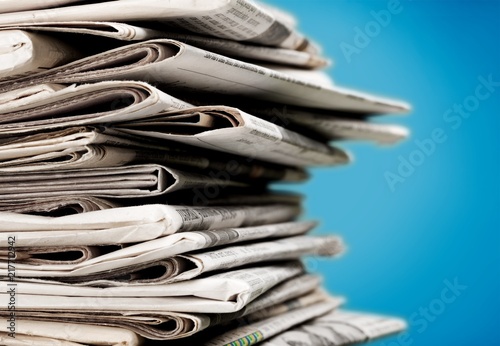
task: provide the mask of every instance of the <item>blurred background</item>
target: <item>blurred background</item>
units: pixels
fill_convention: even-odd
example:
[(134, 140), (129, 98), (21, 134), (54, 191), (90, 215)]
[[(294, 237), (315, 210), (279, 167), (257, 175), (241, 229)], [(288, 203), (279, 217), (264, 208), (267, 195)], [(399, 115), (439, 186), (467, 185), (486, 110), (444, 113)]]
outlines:
[(315, 170), (309, 183), (295, 189), (307, 195), (307, 217), (322, 220), (318, 233), (334, 232), (343, 235), (349, 251), (337, 261), (311, 260), (308, 267), (323, 273), (329, 291), (348, 297), (348, 308), (400, 316), (409, 322), (407, 334), (376, 341), (372, 345), (500, 345), (500, 154), (500, 65), (500, 1), (490, 1), (348, 0), (266, 0), (295, 14), (303, 32), (318, 42), (334, 63), (329, 72), (337, 84), (408, 101), (414, 108), (408, 116), (391, 116), (379, 121), (403, 124), (411, 129), (411, 137), (401, 145), (386, 148), (356, 143), (341, 143), (355, 155), (355, 162), (347, 167)]

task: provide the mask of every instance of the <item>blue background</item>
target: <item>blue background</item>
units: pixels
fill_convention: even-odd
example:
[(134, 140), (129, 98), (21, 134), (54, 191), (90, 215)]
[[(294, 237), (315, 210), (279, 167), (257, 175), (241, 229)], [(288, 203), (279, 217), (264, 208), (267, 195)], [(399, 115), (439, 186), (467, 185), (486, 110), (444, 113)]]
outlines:
[[(373, 18), (369, 11), (387, 9), (388, 1), (267, 0), (296, 14), (303, 32), (312, 37), (324, 47), (324, 53), (336, 61), (330, 73), (338, 84), (405, 100), (412, 104), (413, 110), (407, 117), (391, 116), (384, 120), (407, 125), (412, 131), (411, 139), (396, 147), (384, 148), (362, 143), (341, 143), (355, 155), (355, 163), (347, 167), (313, 170), (313, 180), (297, 189), (307, 195), (307, 217), (322, 220), (319, 232), (335, 231), (343, 236), (349, 248), (347, 254), (335, 261), (320, 260), (309, 264), (326, 275), (325, 281), (329, 291), (347, 296), (349, 308), (395, 315), (406, 319), (433, 304), (433, 320), (426, 325), (411, 321), (406, 339), (394, 337), (376, 341), (372, 345), (500, 345), (500, 237), (499, 134), (500, 86), (456, 129), (442, 118), (447, 110), (475, 93), (479, 75), (500, 82), (500, 3), (496, 1), (401, 1), (402, 12), (391, 17), (391, 22), (348, 62), (340, 47), (341, 41), (354, 45), (355, 27), (364, 28)], [(407, 159), (417, 147), (415, 141), (428, 139), (435, 128), (442, 128), (446, 138), (404, 182), (395, 185), (395, 191), (391, 191), (383, 175), (388, 171), (397, 173), (400, 155)], [(467, 287), (451, 304), (439, 303), (445, 280), (455, 281)]]

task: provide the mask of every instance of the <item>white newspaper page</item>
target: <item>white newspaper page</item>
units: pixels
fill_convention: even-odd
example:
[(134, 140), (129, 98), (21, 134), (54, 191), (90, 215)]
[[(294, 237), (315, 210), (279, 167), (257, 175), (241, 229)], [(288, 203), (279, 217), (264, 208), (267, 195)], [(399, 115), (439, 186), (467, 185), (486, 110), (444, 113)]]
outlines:
[(318, 135), (327, 140), (361, 140), (372, 141), (382, 145), (386, 145), (395, 144), (408, 137), (409, 133), (408, 129), (402, 126), (390, 124), (372, 122), (368, 119), (360, 119), (350, 118), (348, 114), (336, 113), (332, 114), (324, 113), (316, 113), (309, 111), (283, 107), (269, 106), (265, 108), (261, 107), (254, 108), (250, 105), (241, 105), (243, 109), (257, 116), (261, 116), (265, 119), (274, 119), (278, 118), (281, 122), (285, 122)]
[(4, 13), (21, 11), (25, 11), (37, 9), (41, 9), (54, 7), (71, 4), (84, 1), (82, 0), (31, 0), (27, 1), (9, 0), (0, 0), (0, 13)]
[[(326, 87), (270, 69), (240, 61), (194, 47), (178, 41), (166, 39), (162, 40), (153, 40), (129, 45), (79, 60), (52, 70), (8, 83), (0, 83), (0, 90), (5, 91), (35, 83), (63, 82), (68, 83), (111, 79), (132, 80), (142, 80), (184, 90), (189, 90), (248, 97), (291, 105), (314, 108), (369, 113), (404, 113), (410, 108), (407, 104), (335, 86)], [(138, 62), (137, 57), (147, 57)]]
[(0, 80), (19, 77), (53, 68), (81, 58), (83, 55), (69, 45), (60, 40), (47, 35), (17, 30), (7, 30), (5, 31), (0, 31)]
[[(16, 309), (33, 311), (106, 312), (134, 311), (147, 312), (163, 312), (167, 311), (176, 312), (201, 313), (230, 313), (238, 311), (255, 299), (277, 285), (304, 272), (301, 262), (283, 262), (278, 264), (236, 270), (214, 275), (200, 279), (163, 285), (153, 285), (99, 288), (93, 287), (79, 287), (75, 285), (17, 282), (15, 287), (17, 294), (22, 298), (17, 301)], [(0, 300), (7, 307), (9, 298), (8, 281), (0, 281), (0, 286), (5, 293), (0, 292)]]
[(59, 196), (54, 198), (40, 198), (24, 200), (8, 201), (0, 202), (0, 212), (8, 212), (28, 214), (50, 214), (52, 213), (61, 215), (66, 214), (84, 213), (94, 211), (120, 207), (121, 205), (117, 202), (95, 197), (83, 196), (71, 196), (63, 197)]
[[(141, 346), (145, 340), (135, 333), (126, 329), (104, 326), (99, 326), (93, 325), (43, 321), (34, 321), (22, 318), (16, 319), (16, 330), (15, 334), (0, 332), (0, 344), (5, 346), (10, 345), (15, 346), (19, 345), (50, 346), (101, 345)], [(9, 318), (0, 318), (0, 322), (4, 325), (9, 325)]]
[(139, 41), (157, 38), (167, 38), (168, 36), (162, 31), (155, 30), (125, 23), (113, 22), (91, 21), (72, 21), (68, 22), (47, 22), (35, 24), (27, 24), (9, 27), (0, 27), (0, 30), (19, 30), (52, 33), (64, 33), (83, 34), (111, 38), (126, 41)]
[(162, 38), (167, 38), (177, 40), (202, 49), (230, 57), (234, 57), (245, 61), (252, 60), (280, 65), (288, 65), (311, 69), (325, 67), (329, 65), (330, 61), (316, 54), (309, 52), (290, 49), (269, 47), (244, 43), (235, 41), (183, 33), (165, 32)]
[(37, 321), (48, 321), (62, 324), (66, 322), (90, 325), (101, 326), (108, 326), (126, 330), (137, 334), (147, 339), (160, 340), (170, 340), (187, 337), (199, 332), (209, 327), (211, 323), (210, 317), (205, 314), (182, 313), (172, 312), (147, 312), (129, 311), (125, 310), (118, 312), (82, 312), (52, 311), (48, 312), (40, 311), (17, 310), (16, 315), (19, 319)]
[[(284, 223), (250, 227), (222, 229), (218, 229), (211, 231), (184, 232), (167, 236), (161, 238), (124, 247), (117, 247), (103, 253), (102, 247), (83, 247), (91, 249), (93, 255), (76, 262), (56, 262), (57, 253), (52, 264), (47, 262), (42, 266), (34, 264), (30, 257), (22, 258), (16, 257), (16, 274), (18, 278), (25, 277), (53, 277), (58, 276), (65, 277), (80, 276), (108, 272), (121, 268), (130, 267), (155, 262), (167, 258), (202, 249), (262, 239), (268, 239), (295, 236), (306, 233), (314, 227), (315, 222), (290, 222)], [(29, 253), (45, 253), (47, 259), (52, 249), (75, 249), (76, 246), (53, 247), (43, 246), (33, 246), (31, 247), (17, 247), (15, 253), (19, 256), (22, 252)], [(8, 263), (1, 261), (0, 268), (8, 269)], [(334, 251), (334, 249), (325, 249), (321, 252)]]
[[(69, 322), (112, 326), (127, 329), (149, 339), (162, 340), (169, 340), (189, 337), (209, 327), (233, 321), (251, 311), (259, 312), (274, 311), (285, 302), (290, 302), (290, 307), (297, 307), (297, 299), (304, 300), (303, 296), (307, 296), (317, 288), (319, 284), (318, 278), (308, 275), (300, 275), (274, 287), (250, 303), (243, 309), (235, 313), (217, 314), (202, 314), (167, 312), (144, 313), (127, 311), (108, 313), (91, 314), (84, 312), (66, 312), (58, 311), (48, 312), (17, 310), (15, 315), (20, 319), (59, 322), (65, 323)], [(3, 317), (9, 314), (0, 313)]]
[[(177, 141), (182, 143), (244, 156), (261, 160), (287, 165), (297, 166), (346, 164), (350, 160), (348, 154), (340, 149), (330, 146), (253, 116), (234, 108), (218, 106), (192, 108), (158, 116), (153, 118), (119, 125), (121, 130), (131, 134)], [(190, 135), (176, 134), (171, 125), (179, 115), (194, 117), (211, 117), (215, 126), (197, 131)]]
[[(122, 131), (104, 127), (72, 127), (58, 130), (0, 138), (0, 172), (4, 173), (44, 171), (51, 170), (113, 167), (136, 163), (155, 163), (186, 171), (192, 170), (224, 177), (224, 179), (236, 180), (289, 181), (302, 181), (307, 178), (307, 174), (303, 169), (274, 164), (267, 164), (257, 161), (248, 162), (245, 158), (239, 158), (232, 155), (223, 155), (219, 152), (202, 150), (198, 148), (186, 147), (176, 144), (162, 144), (155, 140), (142, 137), (131, 136)], [(215, 202), (216, 198), (210, 201)]]
[[(320, 277), (309, 274), (305, 274), (289, 280), (275, 287), (258, 298), (245, 307), (241, 316), (252, 316), (253, 314), (257, 314), (267, 308), (275, 305), (283, 303), (293, 298), (302, 296), (318, 289), (322, 281)], [(245, 317), (246, 322), (248, 317)]]
[(30, 278), (37, 278), (77, 284), (81, 286), (110, 287), (117, 286), (138, 286), (148, 284), (160, 285), (191, 280), (205, 273), (213, 271), (228, 271), (241, 266), (262, 262), (298, 259), (303, 256), (329, 256), (338, 255), (342, 250), (339, 239), (335, 237), (310, 237), (300, 236), (286, 239), (240, 246), (234, 246), (212, 251), (191, 255), (187, 254), (163, 259), (152, 263), (136, 264), (126, 267), (117, 267), (105, 272), (101, 272), (93, 273), (83, 268), (76, 273), (50, 270), (30, 270), (28, 266), (17, 265), (16, 276), (24, 281), (30, 281)]
[(246, 227), (290, 221), (299, 215), (300, 207), (293, 205), (281, 204), (261, 206), (188, 207), (153, 204), (137, 206), (107, 209), (81, 214), (53, 217), (0, 212), (0, 237), (0, 247), (9, 247), (8, 239), (14, 237), (16, 246), (38, 246), (93, 245), (107, 245), (132, 243), (150, 240), (179, 232), (191, 231), (210, 230), (234, 227)]
[(146, 83), (133, 81), (106, 81), (92, 84), (72, 85), (52, 92), (47, 95), (38, 95), (27, 102), (8, 102), (0, 105), (1, 125), (0, 134), (15, 134), (55, 128), (135, 120), (163, 112), (186, 108), (191, 105), (166, 94)]
[(163, 29), (155, 30), (125, 23), (109, 22), (75, 21), (71, 22), (49, 22), (8, 27), (0, 27), (0, 30), (18, 30), (51, 33), (64, 33), (83, 34), (111, 38), (126, 41), (141, 41), (159, 38), (165, 38), (178, 40), (200, 48), (220, 54), (245, 60), (254, 60), (282, 65), (298, 66), (304, 68), (318, 68), (327, 66), (329, 61), (315, 53), (291, 49), (272, 47), (261, 45), (249, 44), (228, 39), (217, 38), (189, 33), (179, 33)]
[[(0, 173), (0, 201), (14, 201), (19, 199), (40, 198), (59, 196), (81, 195), (108, 198), (140, 198), (158, 196), (181, 190), (196, 189), (201, 189), (211, 186), (216, 186), (220, 188), (233, 187), (248, 188), (249, 184), (223, 179), (218, 179), (205, 175), (177, 170), (158, 165), (151, 164), (147, 165), (130, 165), (112, 168), (99, 168), (72, 170), (22, 172), (14, 176)], [(122, 151), (118, 150), (114, 154), (119, 157)]]
[(244, 343), (254, 344), (268, 339), (292, 327), (317, 317), (327, 314), (339, 306), (343, 302), (332, 297), (329, 301), (316, 303), (312, 305), (290, 311), (252, 324), (234, 329), (212, 339), (204, 344), (206, 346), (216, 346)]
[(406, 327), (405, 321), (397, 318), (340, 310), (338, 310), (281, 334), (262, 344), (264, 346), (290, 346), (298, 344), (306, 346), (337, 346), (369, 341), (371, 339), (378, 338), (403, 331)]
[(306, 39), (286, 22), (281, 22), (282, 15), (275, 17), (272, 12), (251, 1), (239, 0), (214, 0), (201, 2), (194, 0), (171, 0), (167, 2), (160, 0), (121, 0), (71, 6), (52, 9), (0, 14), (0, 25), (7, 26), (37, 23), (67, 21), (115, 21), (119, 22), (142, 21), (169, 21), (185, 29), (204, 34), (239, 41), (248, 41), (261, 44), (301, 50), (310, 50), (315, 49)]

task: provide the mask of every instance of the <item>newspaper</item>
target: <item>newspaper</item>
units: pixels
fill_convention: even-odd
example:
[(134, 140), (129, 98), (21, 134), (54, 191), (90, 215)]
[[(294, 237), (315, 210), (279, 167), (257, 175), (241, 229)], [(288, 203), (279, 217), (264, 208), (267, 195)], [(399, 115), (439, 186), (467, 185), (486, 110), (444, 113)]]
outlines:
[(257, 206), (192, 207), (151, 204), (139, 206), (116, 208), (60, 217), (52, 217), (20, 214), (4, 212), (0, 213), (0, 247), (8, 247), (8, 237), (14, 237), (16, 241), (16, 246), (24, 247), (43, 246), (86, 245), (107, 245), (132, 243), (150, 240), (179, 232), (220, 229), (234, 227), (245, 227), (290, 221), (300, 213), (300, 207), (294, 205), (284, 204)]
[(244, 326), (236, 328), (214, 338), (204, 343), (205, 346), (215, 346), (228, 345), (242, 343), (240, 344), (252, 345), (263, 341), (283, 332), (288, 329), (312, 319), (326, 314), (338, 307), (344, 301), (332, 297), (330, 300), (316, 303), (311, 305), (296, 309)]
[(37, 198), (24, 200), (20, 199), (15, 201), (0, 201), (0, 211), (3, 212), (25, 213), (38, 214), (56, 214), (60, 215), (67, 214), (84, 213), (88, 212), (113, 208), (117, 208), (121, 205), (117, 202), (90, 196), (73, 196), (60, 196), (49, 198)]
[[(302, 200), (301, 195), (286, 193), (274, 192), (265, 192), (249, 194), (239, 190), (237, 192), (227, 191), (221, 191), (221, 194), (207, 196), (203, 190), (197, 189), (191, 190), (184, 190), (179, 193), (175, 192), (154, 198), (142, 199), (133, 199), (135, 205), (152, 204), (182, 205), (205, 206), (227, 206), (250, 205), (256, 206), (261, 205), (285, 204), (299, 206)], [(74, 195), (70, 196), (58, 196), (42, 198), (20, 199), (13, 201), (0, 201), (0, 211), (4, 211), (20, 213), (42, 214), (49, 216), (60, 216), (121, 207), (131, 205), (132, 201), (100, 198), (89, 196), (83, 196)]]
[(45, 92), (36, 92), (34, 87), (30, 87), (34, 94), (28, 99), (19, 99), (17, 91), (11, 91), (7, 97), (12, 96), (11, 101), (7, 101), (0, 105), (1, 124), (0, 135), (7, 135), (44, 130), (61, 127), (78, 126), (88, 124), (118, 122), (139, 119), (162, 112), (190, 107), (190, 105), (166, 94), (146, 83), (134, 81), (107, 81), (98, 83), (79, 85), (74, 85), (47, 92), (48, 88), (45, 84), (41, 86)]
[[(230, 313), (239, 311), (246, 305), (276, 285), (303, 273), (302, 263), (297, 262), (281, 262), (274, 264), (235, 270), (189, 281), (160, 285), (151, 285), (101, 288), (93, 287), (81, 287), (59, 283), (44, 283), (16, 282), (16, 293), (23, 297), (16, 303), (16, 310), (45, 311), (90, 312), (117, 312), (121, 313), (134, 312), (148, 313), (165, 312), (208, 313)], [(5, 307), (8, 303), (9, 296), (7, 287), (8, 281), (0, 281), (0, 300)]]
[(267, 62), (259, 63), (260, 66), (270, 69), (303, 81), (307, 81), (309, 83), (321, 86), (325, 88), (334, 88), (334, 82), (332, 78), (329, 73), (323, 70), (319, 69), (306, 69), (301, 66), (288, 66), (281, 64), (271, 63)]
[(402, 331), (406, 328), (406, 323), (402, 320), (397, 318), (347, 311), (339, 310), (319, 318), (279, 335), (268, 341), (262, 343), (262, 346), (290, 346), (299, 344), (305, 346), (334, 346), (365, 342), (371, 339), (377, 338)]
[(66, 43), (56, 38), (43, 34), (18, 30), (2, 30), (0, 33), (0, 80), (8, 78), (13, 78), (20, 77), (24, 75), (43, 71), (81, 58), (83, 55)]
[(118, 1), (109, 1), (43, 10), (39, 10), (14, 13), (0, 14), (0, 25), (7, 26), (35, 23), (70, 21), (116, 21), (120, 22), (143, 21), (158, 21), (169, 22), (182, 28), (199, 33), (239, 41), (247, 41), (260, 44), (275, 46), (306, 51), (315, 49), (304, 36), (293, 28), (288, 20), (282, 21), (284, 17), (275, 11), (269, 11), (270, 6), (262, 7), (252, 1), (238, 0), (215, 0), (201, 2), (193, 0), (171, 0), (167, 2), (160, 0), (122, 0)]
[[(308, 274), (304, 274), (288, 280), (274, 287), (270, 290), (263, 294), (240, 310), (235, 313), (227, 314), (209, 314), (212, 326), (219, 326), (226, 329), (230, 326), (237, 324), (249, 324), (250, 320), (253, 322), (267, 318), (269, 312), (276, 311), (286, 305), (291, 308), (297, 308), (302, 296), (316, 295), (322, 280), (316, 276)], [(199, 337), (204, 337), (204, 334)], [(323, 300), (324, 296), (321, 299)]]
[[(119, 269), (157, 262), (161, 260), (198, 250), (244, 242), (301, 235), (309, 231), (315, 226), (315, 222), (290, 222), (286, 223), (273, 224), (251, 227), (220, 229), (209, 231), (184, 232), (128, 246), (123, 248), (118, 247), (86, 246), (93, 254), (76, 262), (67, 262), (57, 261), (64, 250), (72, 251), (77, 247), (72, 245), (58, 246), (48, 246), (16, 247), (16, 273), (17, 279), (24, 277), (55, 277), (66, 278), (87, 276), (93, 274), (100, 274), (104, 277), (110, 277)], [(228, 248), (192, 255), (204, 257), (209, 256), (230, 254), (232, 259), (237, 255), (237, 260), (244, 260), (245, 254), (237, 254), (236, 250), (253, 249), (258, 250), (258, 247), (244, 246), (242, 247), (233, 247), (234, 255), (228, 252)], [(40, 266), (32, 262), (30, 256), (24, 255), (32, 253), (45, 253), (45, 265)], [(340, 250), (336, 247), (328, 248), (325, 242), (317, 251), (327, 254)], [(7, 269), (9, 264), (1, 257), (2, 251), (7, 252), (6, 248), (0, 251), (0, 268)], [(207, 265), (216, 265), (216, 260), (205, 260)], [(51, 256), (51, 251), (58, 248), (60, 252)], [(307, 251), (307, 245), (301, 248), (294, 251)], [(337, 241), (332, 241), (330, 245), (338, 246)], [(266, 251), (261, 251), (262, 255), (266, 255)], [(287, 247), (292, 249), (293, 243)], [(311, 241), (309, 247), (315, 244)], [(284, 248), (287, 244), (280, 246)], [(140, 281), (134, 278), (133, 281)], [(47, 262), (52, 259), (52, 263)], [(212, 269), (207, 266), (207, 270)]]
[(407, 138), (409, 134), (408, 129), (399, 125), (370, 122), (368, 119), (357, 119), (347, 114), (338, 113), (334, 114), (316, 113), (309, 110), (302, 110), (291, 107), (286, 107), (268, 106), (266, 107), (240, 103), (236, 106), (257, 116), (271, 121), (279, 119), (276, 124), (285, 123), (289, 129), (295, 129), (300, 133), (305, 132), (310, 136), (316, 138), (322, 138), (326, 140), (355, 140), (372, 141), (382, 145), (390, 145), (395, 144)]
[(372, 141), (382, 145), (394, 144), (408, 137), (409, 133), (408, 129), (402, 126), (371, 121), (365, 114), (340, 111), (334, 111), (322, 110), (291, 106), (272, 102), (261, 102), (257, 103), (250, 99), (238, 97), (229, 98), (220, 96), (208, 95), (199, 93), (190, 95), (186, 94), (177, 95), (184, 100), (197, 106), (203, 106), (224, 104), (228, 106), (237, 108), (243, 111), (298, 133), (304, 134), (319, 141), (342, 140), (357, 140)]
[(36, 9), (40, 9), (53, 7), (75, 3), (84, 1), (82, 0), (32, 0), (28, 1), (8, 0), (0, 0), (0, 13), (4, 13), (22, 11), (26, 11)]
[[(7, 346), (77, 346), (94, 345), (125, 346), (138, 346), (143, 345), (145, 340), (132, 331), (126, 329), (99, 325), (78, 324), (62, 321), (57, 322), (43, 321), (36, 321), (24, 318), (17, 318), (15, 325), (16, 333), (0, 332), (0, 345)], [(9, 318), (0, 318), (2, 325), (9, 325)]]
[(7, 201), (14, 201), (19, 199), (40, 198), (55, 196), (66, 196), (77, 195), (111, 198), (128, 198), (157, 196), (180, 190), (204, 188), (208, 186), (217, 186), (222, 188), (226, 186), (247, 187), (250, 185), (226, 179), (218, 179), (205, 175), (176, 170), (159, 165), (149, 164), (150, 165), (132, 165), (110, 168), (98, 168), (71, 170), (20, 172), (13, 176), (9, 174), (0, 174), (0, 200)]
[[(58, 268), (62, 267), (71, 268), (71, 266), (44, 265), (44, 269), (31, 265), (16, 264), (16, 277), (24, 282), (33, 281), (37, 278), (51, 281), (58, 281), (76, 284), (80, 286), (113, 287), (152, 284), (159, 285), (190, 280), (208, 272), (227, 270), (242, 266), (266, 261), (298, 259), (303, 256), (331, 256), (341, 254), (342, 248), (340, 240), (336, 237), (313, 237), (297, 236), (289, 238), (265, 242), (258, 242), (248, 245), (232, 246), (216, 250), (174, 256), (162, 255), (149, 252), (147, 256), (161, 258), (153, 262), (144, 262), (145, 254), (138, 259), (131, 257), (123, 258), (119, 260), (96, 263), (78, 266), (76, 269), (64, 271)], [(7, 268), (7, 262), (1, 262), (1, 266)], [(111, 256), (119, 256), (111, 252)], [(133, 264), (126, 266), (126, 262)]]
[(0, 27), (0, 30), (22, 30), (32, 32), (74, 34), (82, 34), (115, 39), (125, 41), (141, 41), (159, 38), (175, 39), (206, 50), (232, 57), (236, 57), (245, 60), (253, 60), (284, 65), (297, 66), (307, 68), (318, 68), (327, 66), (330, 62), (322, 57), (311, 52), (244, 43), (231, 40), (198, 35), (191, 33), (180, 33), (161, 27), (157, 30), (138, 26), (127, 23), (107, 22), (74, 21), (72, 22), (46, 22), (38, 24), (30, 24), (8, 27)]
[[(234, 108), (222, 106), (207, 106), (187, 109), (158, 115), (148, 119), (117, 125), (120, 130), (130, 134), (176, 141), (186, 144), (248, 157), (281, 164), (295, 166), (347, 164), (350, 160), (348, 154), (342, 150), (319, 142)], [(171, 125), (177, 118), (192, 118), (210, 118), (213, 126), (207, 129), (195, 130), (190, 134), (179, 134), (174, 132)]]
[(91, 56), (48, 71), (35, 74), (0, 84), (0, 92), (25, 87), (31, 84), (84, 82), (114, 79), (127, 80), (142, 80), (176, 89), (200, 91), (236, 96), (246, 96), (258, 99), (298, 106), (324, 109), (371, 113), (391, 113), (406, 112), (409, 107), (404, 103), (382, 98), (335, 86), (325, 87), (256, 65), (240, 61), (194, 47), (178, 41), (165, 39), (159, 39), (136, 43)]
[[(180, 340), (172, 346), (177, 345), (183, 342), (195, 345), (205, 344), (206, 340), (211, 340), (215, 336), (225, 334), (228, 330), (237, 329), (243, 326), (247, 326), (263, 320), (268, 320), (273, 317), (282, 315), (292, 311), (305, 308), (320, 303), (324, 303), (329, 304), (333, 302), (337, 306), (343, 303), (343, 299), (330, 297), (321, 290), (317, 289), (304, 295), (294, 298), (278, 304), (273, 305), (263, 309), (252, 315), (246, 317), (235, 319), (231, 322), (220, 325), (216, 325), (209, 329), (187, 340)], [(219, 345), (227, 345), (222, 343)]]
[(242, 323), (250, 324), (265, 319), (281, 315), (285, 313), (293, 310), (299, 308), (306, 307), (319, 302), (323, 302), (328, 300), (329, 296), (321, 289), (317, 289), (303, 296), (290, 300), (286, 301), (281, 304), (274, 305), (264, 309), (257, 311), (254, 313), (239, 319), (238, 319), (237, 323), (241, 325)]
[[(53, 33), (76, 34), (82, 34), (108, 38), (124, 41), (140, 41), (157, 38), (164, 38), (168, 36), (164, 31), (156, 30), (126, 23), (114, 22), (92, 21), (69, 21), (65, 22), (46, 22), (34, 24), (32, 23), (4, 27), (0, 27), (0, 32), (4, 30), (19, 30), (31, 32), (40, 32), (49, 34)], [(77, 39), (79, 36), (75, 36)]]
[(329, 65), (330, 61), (314, 53), (289, 49), (246, 44), (240, 42), (185, 33), (167, 32), (161, 37), (177, 40), (202, 49), (230, 57), (235, 57), (245, 61), (258, 61), (261, 66), (263, 62), (281, 65), (287, 65), (312, 69), (325, 67)]
[[(296, 300), (313, 292), (318, 288), (319, 282), (317, 277), (304, 274), (287, 280), (273, 287), (251, 302), (238, 312), (222, 314), (202, 314), (167, 312), (142, 313), (129, 311), (100, 313), (91, 315), (85, 312), (52, 312), (16, 310), (17, 318), (41, 321), (66, 322), (113, 326), (127, 329), (149, 339), (164, 340), (170, 340), (192, 336), (209, 327), (213, 327), (246, 315), (251, 311), (257, 312), (261, 311), (274, 310), (285, 302), (289, 302), (293, 304)], [(0, 312), (0, 316), (5, 315)]]
[[(304, 181), (307, 177), (307, 173), (302, 169), (271, 164), (266, 164), (256, 161), (249, 162), (231, 155), (225, 156), (221, 153), (184, 146), (179, 144), (171, 145), (150, 141), (143, 137), (139, 138), (104, 127), (72, 127), (59, 130), (0, 138), (0, 173), (27, 172), (65, 169), (110, 167), (119, 166), (130, 163), (150, 163), (165, 164), (169, 167), (205, 173), (215, 177), (219, 176), (227, 178), (230, 172), (229, 178), (239, 179), (297, 181)], [(224, 174), (220, 172), (229, 172)]]
[(42, 268), (46, 265), (73, 265), (82, 263), (88, 261), (97, 257), (108, 251), (112, 251), (112, 248), (116, 249), (120, 246), (101, 247), (93, 246), (70, 246), (68, 247), (19, 248), (17, 247), (13, 257), (9, 248), (0, 248), (0, 260), (1, 266), (8, 270), (9, 259), (17, 264), (23, 265), (27, 265), (34, 268)]
[[(114, 81), (68, 87), (54, 92), (50, 96), (40, 97), (23, 106), (9, 102), (0, 106), (0, 113), (6, 117), (0, 123), (4, 124), (0, 130), (0, 134), (13, 134), (65, 126), (76, 126), (89, 124), (130, 121), (120, 126), (121, 131), (147, 137), (158, 137), (208, 149), (220, 151), (276, 163), (295, 166), (337, 164), (347, 163), (349, 159), (346, 153), (339, 149), (333, 148), (233, 108), (226, 107), (188, 108), (183, 111), (178, 110), (190, 105), (165, 94), (153, 87), (141, 82), (118, 82)], [(122, 160), (126, 153), (118, 155), (108, 155), (108, 158)], [(128, 156), (136, 157), (134, 151), (129, 151)], [(175, 108), (177, 112), (166, 112)], [(135, 122), (129, 122), (136, 119), (142, 119)], [(100, 150), (99, 146), (94, 151)]]

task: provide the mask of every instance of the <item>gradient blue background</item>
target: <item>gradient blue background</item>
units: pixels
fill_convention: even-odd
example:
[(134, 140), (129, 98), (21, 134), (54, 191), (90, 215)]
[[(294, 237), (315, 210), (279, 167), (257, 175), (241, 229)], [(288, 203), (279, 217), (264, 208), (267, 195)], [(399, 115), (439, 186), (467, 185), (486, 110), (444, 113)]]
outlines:
[[(480, 75), (500, 82), (500, 3), (496, 1), (401, 1), (402, 11), (358, 54), (354, 54), (349, 64), (340, 50), (340, 42), (354, 43), (354, 27), (363, 28), (372, 18), (369, 11), (387, 9), (387, 1), (293, 0), (267, 0), (296, 14), (302, 30), (321, 44), (326, 55), (335, 59), (335, 64), (330, 73), (338, 84), (407, 100), (415, 109), (406, 117), (391, 116), (386, 120), (407, 125), (412, 131), (411, 138), (398, 147), (382, 148), (366, 144), (342, 144), (355, 155), (355, 163), (344, 168), (314, 170), (312, 181), (297, 189), (307, 195), (308, 217), (323, 221), (319, 232), (335, 231), (343, 236), (350, 249), (345, 256), (333, 262), (320, 260), (318, 270), (326, 274), (326, 284), (329, 290), (347, 296), (349, 308), (390, 314), (409, 319), (411, 315), (440, 297), (446, 279), (466, 285), (467, 289), (437, 317), (423, 332), (410, 323), (408, 345), (500, 345), (500, 215), (499, 157), (500, 87), (456, 130), (443, 120), (444, 112), (474, 92)], [(443, 128), (447, 138), (404, 183), (397, 184), (394, 193), (390, 190), (384, 176), (385, 171), (397, 172), (399, 154), (406, 158), (417, 148), (414, 141), (429, 138), (434, 128)], [(397, 345), (397, 337), (376, 341), (373, 345)]]

